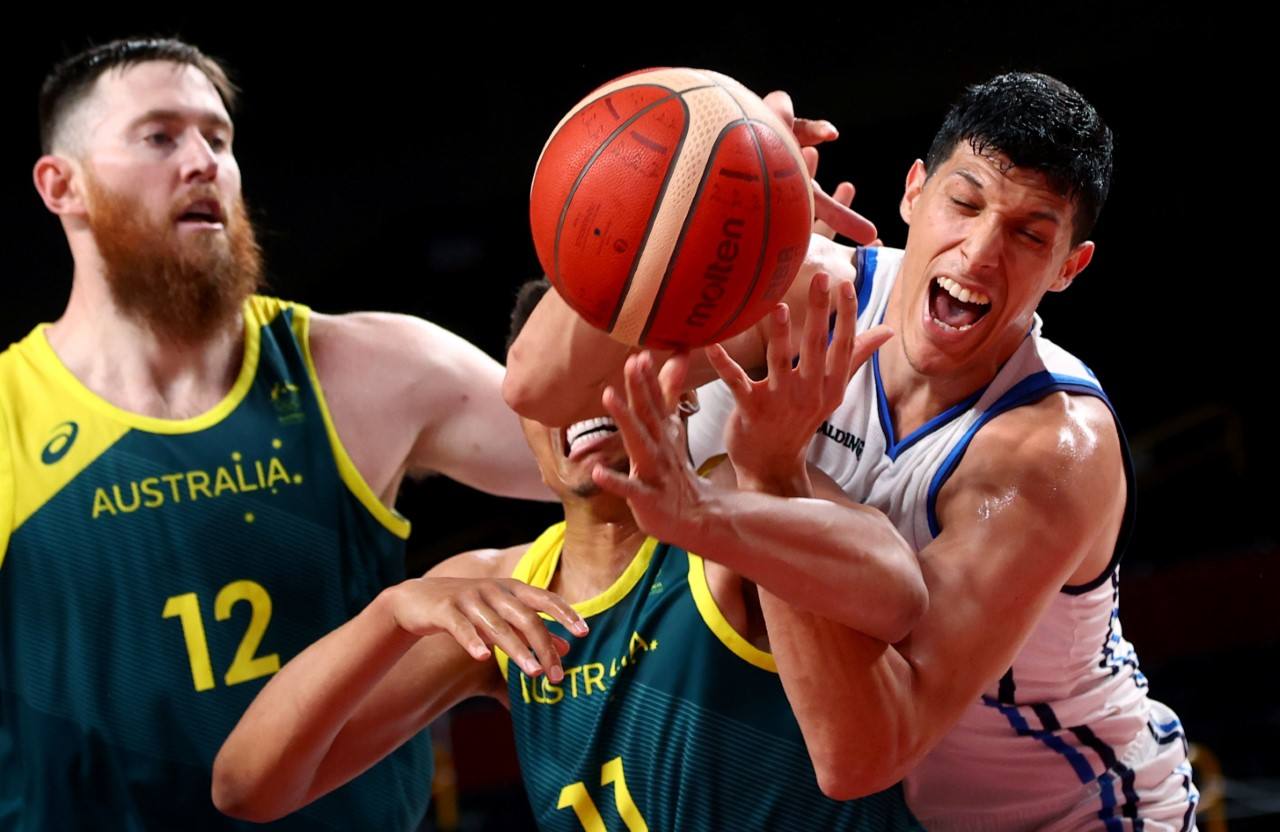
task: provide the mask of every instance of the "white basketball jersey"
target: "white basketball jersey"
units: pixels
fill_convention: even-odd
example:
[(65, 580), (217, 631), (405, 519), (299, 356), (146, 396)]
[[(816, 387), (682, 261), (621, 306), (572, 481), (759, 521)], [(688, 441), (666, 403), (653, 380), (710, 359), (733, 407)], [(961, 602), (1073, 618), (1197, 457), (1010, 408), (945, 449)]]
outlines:
[[(1064, 587), (1051, 604), (1005, 674), (991, 684), (906, 780), (908, 804), (928, 829), (1193, 829), (1196, 795), (1185, 756), (1185, 739), (1176, 716), (1146, 696), (1147, 685), (1131, 645), (1122, 637), (1118, 613), (1118, 561), (1133, 518), (1133, 477), (1126, 445), (1124, 455), (1130, 495), (1115, 554), (1105, 572), (1084, 586)], [(1096, 397), (1110, 405), (1092, 372), (1080, 361), (1041, 336), (1038, 316), (1025, 340), (988, 385), (904, 437), (896, 436), (880, 380), (877, 356), (853, 377), (843, 404), (822, 424), (809, 449), (808, 460), (831, 476), (855, 500), (883, 511), (918, 552), (940, 533), (936, 503), (940, 489), (959, 464), (976, 433), (998, 414), (1058, 391)], [(881, 322), (902, 257), (900, 250), (875, 248), (859, 250), (858, 272), (859, 330)], [(695, 463), (723, 451), (722, 429), (733, 409), (732, 394), (718, 381), (699, 390), (702, 411), (690, 421), (689, 440)]]

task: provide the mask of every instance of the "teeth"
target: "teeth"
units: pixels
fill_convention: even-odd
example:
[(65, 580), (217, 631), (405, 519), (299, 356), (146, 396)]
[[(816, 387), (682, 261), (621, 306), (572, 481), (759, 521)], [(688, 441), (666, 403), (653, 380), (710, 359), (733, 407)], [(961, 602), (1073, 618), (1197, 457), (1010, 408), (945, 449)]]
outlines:
[(587, 435), (603, 430), (616, 433), (616, 424), (610, 417), (598, 417), (575, 423), (569, 426), (566, 431), (566, 450), (571, 449), (575, 442)]
[(972, 328), (975, 324), (969, 324), (959, 327), (954, 327), (934, 317), (934, 323), (947, 330), (959, 332), (967, 331)]
[(938, 285), (953, 297), (963, 302), (981, 305), (989, 305), (991, 301), (987, 295), (961, 287), (956, 281), (944, 276), (936, 278)]

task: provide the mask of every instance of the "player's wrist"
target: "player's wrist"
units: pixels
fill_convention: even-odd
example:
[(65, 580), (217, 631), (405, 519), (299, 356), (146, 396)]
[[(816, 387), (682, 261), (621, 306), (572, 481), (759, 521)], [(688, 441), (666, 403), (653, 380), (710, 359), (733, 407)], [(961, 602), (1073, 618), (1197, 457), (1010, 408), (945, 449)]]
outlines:
[(804, 457), (802, 453), (764, 459), (755, 459), (741, 463), (730, 453), (730, 460), (734, 465), (739, 488), (745, 491), (774, 494), (780, 496), (810, 496), (812, 490)]
[(414, 640), (438, 631), (439, 627), (429, 630), (425, 629), (424, 624), (426, 601), (411, 590), (429, 578), (418, 578), (405, 581), (382, 590), (367, 609), (381, 623), (393, 630), (392, 637), (408, 640)]

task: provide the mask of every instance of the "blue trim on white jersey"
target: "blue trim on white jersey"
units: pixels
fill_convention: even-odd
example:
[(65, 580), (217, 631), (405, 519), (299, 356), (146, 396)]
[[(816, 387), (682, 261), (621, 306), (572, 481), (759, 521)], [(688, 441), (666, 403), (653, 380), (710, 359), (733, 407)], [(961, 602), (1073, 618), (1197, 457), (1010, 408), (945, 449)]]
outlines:
[(1013, 669), (1011, 665), (999, 681), (997, 691), (997, 698), (1001, 703), (1010, 704), (1016, 704), (1016, 685), (1013, 676)]
[(861, 247), (856, 250), (855, 259), (855, 290), (857, 297), (857, 308), (859, 315), (866, 310), (872, 292), (877, 264), (877, 247)]
[[(1141, 669), (1133, 645), (1124, 640), (1121, 634), (1116, 632), (1115, 627), (1119, 620), (1118, 599), (1113, 601), (1113, 605), (1108, 622), (1108, 626), (1101, 652), (1102, 658), (1097, 667), (1108, 670), (1112, 676), (1117, 675), (1122, 667), (1129, 667), (1131, 671), (1130, 677), (1138, 689), (1145, 690), (1150, 686)], [(1118, 578), (1118, 573), (1112, 570), (1113, 582)], [(1121, 645), (1125, 648), (1123, 652), (1116, 652)]]
[(896, 434), (883, 385), (879, 364), (879, 355), (878, 350), (872, 357), (874, 382), (880, 420), (885, 439), (886, 448), (885, 452), (893, 462), (910, 447), (970, 409), (976, 404), (986, 390), (985, 386), (968, 397), (923, 424), (900, 442), (896, 438)]
[(1076, 749), (1067, 744), (1063, 739), (1051, 731), (1032, 729), (1016, 706), (1003, 704), (985, 695), (981, 699), (984, 705), (997, 709), (1008, 721), (1018, 736), (1034, 738), (1065, 758), (1082, 784), (1086, 784), (1095, 779), (1093, 770), (1086, 758)]
[(1099, 818), (1104, 821), (1104, 827), (1107, 832), (1123, 832), (1123, 825), (1119, 818), (1115, 817), (1114, 813), (1116, 802), (1114, 790), (1113, 779), (1110, 774), (1104, 774), (1098, 781), (1100, 789), (1100, 795), (1102, 802), (1102, 809), (1099, 813)]
[(1039, 400), (1054, 392), (1069, 392), (1096, 396), (1108, 404), (1105, 394), (1095, 383), (1082, 378), (1041, 371), (1025, 378), (1001, 396), (991, 407), (984, 411), (953, 448), (935, 474), (927, 493), (927, 517), (931, 535), (936, 538), (941, 531), (936, 512), (936, 499), (942, 486), (954, 471), (967, 449), (974, 435), (992, 419), (1013, 408)]
[[(1125, 801), (1121, 808), (1121, 814), (1131, 820), (1133, 832), (1140, 832), (1144, 827), (1144, 820), (1138, 815), (1139, 801), (1136, 789), (1136, 773), (1118, 758), (1113, 748), (1102, 740), (1087, 726), (1077, 726), (1069, 729), (1084, 745), (1094, 751), (1099, 757), (1105, 769), (1104, 774), (1099, 777), (1099, 783), (1110, 779), (1112, 771), (1118, 776)], [(1099, 813), (1099, 818), (1107, 822), (1109, 829), (1114, 816), (1114, 795), (1112, 795), (1112, 805), (1108, 806), (1107, 794), (1103, 794), (1103, 808)]]
[(1192, 770), (1190, 765), (1185, 761), (1176, 768), (1175, 772), (1183, 775), (1184, 785), (1188, 795), (1188, 807), (1183, 819), (1182, 832), (1188, 832), (1192, 827), (1200, 796), (1198, 791), (1192, 779)]
[[(1096, 778), (1102, 805), (1097, 817), (1104, 822), (1105, 829), (1123, 832), (1124, 826), (1122, 819), (1116, 815), (1117, 801), (1115, 782), (1118, 776), (1124, 801), (1119, 807), (1121, 816), (1130, 819), (1133, 832), (1141, 832), (1145, 825), (1138, 813), (1139, 798), (1136, 789), (1136, 773), (1120, 761), (1111, 747), (1096, 736), (1088, 726), (1066, 728), (1085, 746), (1097, 754), (1104, 768)], [(1036, 739), (1065, 758), (1082, 784), (1086, 784), (1095, 778), (1092, 768), (1082, 753), (1064, 741), (1057, 733), (1064, 729), (1049, 703), (1034, 703), (1028, 706), (1042, 724), (1040, 729), (1032, 729), (1017, 705), (1003, 703), (984, 694), (981, 700), (984, 705), (997, 709), (1008, 721), (1018, 736)]]

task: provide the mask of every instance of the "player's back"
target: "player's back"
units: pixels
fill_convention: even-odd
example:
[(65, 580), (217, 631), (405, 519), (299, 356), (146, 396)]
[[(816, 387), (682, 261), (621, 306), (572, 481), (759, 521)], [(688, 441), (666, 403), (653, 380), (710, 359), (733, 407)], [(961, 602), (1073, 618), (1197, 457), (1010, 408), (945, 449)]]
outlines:
[[(900, 786), (857, 801), (838, 802), (821, 795), (800, 731), (785, 696), (771, 655), (753, 646), (730, 627), (711, 594), (702, 559), (649, 538), (614, 585), (598, 597), (575, 605), (592, 629), (586, 638), (569, 638), (572, 648), (563, 661), (567, 678), (558, 686), (541, 677), (530, 679), (502, 656), (521, 764), (534, 815), (542, 830), (662, 829), (701, 832), (716, 830), (869, 830), (917, 828), (905, 806)], [(537, 586), (547, 586), (558, 564), (564, 529), (562, 524), (547, 531), (520, 561), (514, 576)], [(554, 633), (568, 636), (556, 622), (548, 622)]]
[[(267, 678), (297, 652), (362, 609), (382, 587), (402, 579), (406, 522), (376, 502), (336, 440), (306, 349), (306, 309), (258, 297), (247, 303), (244, 366), (230, 393), (213, 410), (193, 419), (172, 422), (123, 412), (90, 392), (59, 362), (40, 328), (0, 357), (0, 554), (0, 830), (250, 828), (217, 813), (210, 800), (210, 767), (221, 743)], [(424, 734), (353, 783), (278, 825), (283, 829), (415, 828), (425, 811), (431, 773), (430, 747)]]

